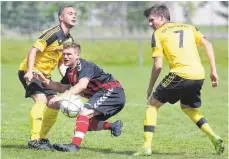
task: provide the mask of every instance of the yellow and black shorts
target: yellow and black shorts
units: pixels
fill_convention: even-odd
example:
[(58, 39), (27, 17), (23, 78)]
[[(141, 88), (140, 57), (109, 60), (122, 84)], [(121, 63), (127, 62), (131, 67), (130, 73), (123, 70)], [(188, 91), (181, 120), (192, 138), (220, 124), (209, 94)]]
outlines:
[(155, 91), (154, 93), (153, 91), (153, 97), (163, 103), (170, 102), (168, 103), (173, 104), (180, 100), (181, 103), (187, 105), (188, 105), (194, 108), (197, 108), (201, 106), (201, 91), (204, 80), (191, 80), (180, 77), (175, 73), (169, 73), (161, 82), (157, 87)]
[(36, 81), (38, 80), (31, 82), (28, 86), (25, 79), (24, 78), (25, 72), (20, 70), (18, 72), (19, 81), (20, 80), (25, 90), (25, 98), (31, 97), (31, 95), (38, 94), (45, 94), (46, 96), (55, 95), (57, 94), (55, 90), (49, 89), (39, 81)]

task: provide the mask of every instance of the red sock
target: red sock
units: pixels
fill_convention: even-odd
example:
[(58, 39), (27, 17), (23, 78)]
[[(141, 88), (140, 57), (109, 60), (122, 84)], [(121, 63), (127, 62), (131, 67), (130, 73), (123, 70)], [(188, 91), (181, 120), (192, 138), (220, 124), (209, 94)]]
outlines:
[(89, 119), (88, 117), (83, 115), (79, 115), (78, 117), (77, 115), (76, 121), (75, 132), (74, 136), (72, 140), (72, 143), (78, 146), (80, 146), (81, 143), (85, 135), (88, 130), (89, 124)]
[(108, 130), (110, 128), (110, 124), (112, 123), (104, 121), (103, 121), (92, 119), (91, 121), (90, 119), (89, 128), (87, 128), (91, 131)]

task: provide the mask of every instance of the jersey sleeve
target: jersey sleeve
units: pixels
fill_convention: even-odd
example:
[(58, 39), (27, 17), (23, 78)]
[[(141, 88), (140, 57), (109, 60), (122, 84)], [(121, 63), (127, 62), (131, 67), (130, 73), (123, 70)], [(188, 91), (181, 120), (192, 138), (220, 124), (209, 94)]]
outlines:
[(206, 38), (196, 27), (192, 26), (191, 26), (193, 31), (196, 43), (197, 44), (199, 45), (200, 43), (200, 41), (202, 37)]
[(152, 36), (151, 44), (152, 50), (153, 54), (152, 52), (152, 57), (164, 56), (163, 55), (163, 50), (160, 39), (159, 38), (158, 33), (157, 35), (155, 31), (154, 34)]
[(90, 80), (91, 79), (95, 76), (94, 66), (93, 68), (93, 66), (89, 66), (84, 68), (83, 68), (81, 72), (80, 71), (79, 76), (78, 80), (79, 80), (86, 77), (87, 78)]
[(56, 40), (57, 40), (56, 31), (57, 33), (58, 29), (53, 30), (52, 28), (51, 30), (49, 30), (43, 33), (42, 34), (38, 39), (33, 46), (34, 47), (38, 49), (42, 52), (44, 51), (47, 46), (51, 44)]

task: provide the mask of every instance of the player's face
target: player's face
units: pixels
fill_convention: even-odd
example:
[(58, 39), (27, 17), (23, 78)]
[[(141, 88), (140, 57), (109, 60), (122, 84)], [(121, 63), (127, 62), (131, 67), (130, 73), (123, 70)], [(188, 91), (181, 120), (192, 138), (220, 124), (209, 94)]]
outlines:
[(76, 13), (75, 9), (71, 7), (66, 7), (68, 8), (64, 8), (63, 12), (62, 10), (62, 15), (60, 17), (60, 21), (67, 25), (67, 26), (72, 27), (76, 24)]
[(164, 22), (163, 18), (164, 20), (163, 16), (153, 15), (155, 14), (151, 14), (148, 16), (149, 26), (151, 27), (155, 30), (156, 30), (161, 27), (164, 23)]
[(63, 52), (63, 57), (62, 55), (64, 63), (65, 66), (69, 66), (71, 67), (75, 66), (80, 58), (80, 49), (76, 48), (78, 49), (72, 48), (66, 48), (68, 49), (64, 49)]

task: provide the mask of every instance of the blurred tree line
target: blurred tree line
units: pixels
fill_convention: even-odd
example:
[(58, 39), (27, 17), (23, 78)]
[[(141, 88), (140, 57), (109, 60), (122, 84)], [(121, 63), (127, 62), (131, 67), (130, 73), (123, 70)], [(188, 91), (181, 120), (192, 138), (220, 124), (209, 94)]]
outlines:
[[(30, 1), (2, 1), (1, 4), (1, 14), (2, 18), (1, 25), (2, 25), (12, 30), (14, 29), (17, 30), (23, 34), (31, 34), (35, 31), (44, 29), (52, 23), (54, 22), (58, 23), (57, 13), (60, 6), (68, 4), (73, 6), (77, 10), (79, 17), (78, 17), (80, 21), (88, 21), (89, 26), (97, 25), (91, 22), (92, 18), (97, 18), (103, 26), (111, 27), (117, 25), (121, 27), (126, 27), (130, 30), (137, 29), (147, 29), (146, 22), (142, 14), (144, 10), (154, 4), (156, 2), (145, 2), (129, 1), (123, 2), (119, 1), (109, 2), (108, 1), (100, 2), (93, 1), (89, 2), (60, 2), (38, 1), (34, 2)], [(130, 20), (130, 23), (125, 22)]]
[[(79, 24), (82, 25), (88, 24), (86, 25), (90, 27), (90, 31), (93, 32), (93, 27), (99, 25), (105, 27), (120, 27), (121, 35), (125, 35), (127, 30), (130, 33), (135, 30), (139, 31), (144, 31), (148, 28), (146, 19), (143, 16), (143, 11), (146, 9), (159, 2), (155, 1), (89, 1), (91, 2), (83, 1), (84, 2), (76, 1), (65, 2), (63, 1), (56, 2), (52, 1), (2, 1), (1, 4), (1, 31), (5, 28), (12, 30), (17, 31), (23, 34), (30, 35), (35, 31), (40, 31), (46, 29), (54, 24), (58, 24), (58, 19), (57, 15), (59, 7), (68, 4), (73, 6), (77, 11)], [(185, 14), (184, 15), (186, 22), (191, 22), (191, 19), (195, 10), (199, 9), (209, 2), (199, 2), (195, 8), (193, 2), (180, 2)], [(218, 14), (223, 17), (228, 18), (228, 14), (218, 11)], [(219, 2), (226, 7), (228, 7), (228, 2), (224, 1)], [(164, 2), (168, 7), (172, 7), (172, 2)]]

